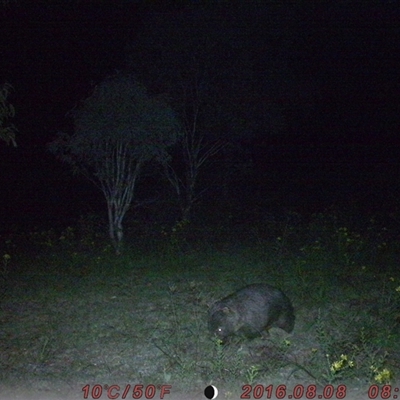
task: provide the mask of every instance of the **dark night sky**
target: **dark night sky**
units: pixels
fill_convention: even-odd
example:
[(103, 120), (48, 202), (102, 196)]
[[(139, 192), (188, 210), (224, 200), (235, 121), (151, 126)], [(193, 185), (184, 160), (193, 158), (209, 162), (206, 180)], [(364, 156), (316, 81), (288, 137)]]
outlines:
[[(280, 188), (279, 180), (289, 177), (294, 186), (284, 188), (295, 199), (300, 196), (299, 187), (310, 185), (310, 196), (318, 197), (325, 186), (327, 192), (356, 190), (359, 175), (367, 171), (373, 183), (361, 182), (373, 192), (393, 189), (399, 178), (400, 118), (400, 4), (396, 1), (372, 1), (302, 2), (298, 7), (292, 2), (264, 2), (275, 6), (259, 6), (246, 1), (218, 7), (210, 18), (215, 27), (223, 18), (242, 42), (243, 56), (252, 59), (252, 82), (247, 91), (249, 98), (254, 91), (255, 105), (247, 98), (244, 105), (255, 119), (263, 121), (263, 99), (273, 98), (283, 106), (286, 125), (285, 132), (275, 136), (259, 135), (266, 127), (260, 122), (255, 136), (241, 142), (248, 144), (257, 177), (249, 191), (261, 190), (260, 176), (278, 175), (271, 187)], [(53, 220), (52, 212), (69, 217), (68, 210), (86, 205), (85, 211), (91, 208), (86, 199), (95, 197), (95, 190), (82, 181), (71, 178), (67, 169), (46, 152), (45, 145), (57, 131), (70, 127), (64, 115), (90, 92), (91, 85), (127, 64), (126, 48), (135, 44), (136, 38), (149, 30), (155, 12), (171, 21), (186, 13), (196, 19), (196, 12), (184, 2), (172, 7), (172, 2), (141, 2), (124, 0), (89, 2), (74, 0), (58, 1), (12, 1), (0, 11), (2, 22), (0, 41), (0, 77), (15, 87), (10, 100), (18, 110), (14, 122), (19, 128), (18, 149), (0, 145), (3, 196), (2, 217), (6, 222), (33, 220), (45, 210), (50, 210), (47, 219)], [(280, 73), (275, 88), (267, 73), (272, 68)], [(350, 172), (335, 174), (335, 169)]]

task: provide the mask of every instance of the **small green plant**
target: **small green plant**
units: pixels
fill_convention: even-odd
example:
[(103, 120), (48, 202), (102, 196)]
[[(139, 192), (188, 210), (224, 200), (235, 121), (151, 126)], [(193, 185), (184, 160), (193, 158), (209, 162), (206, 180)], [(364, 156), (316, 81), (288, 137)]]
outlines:
[(50, 339), (47, 335), (46, 337), (44, 337), (40, 352), (38, 356), (38, 362), (41, 363), (45, 362), (47, 358), (48, 358), (50, 354), (50, 350), (48, 346)]
[(214, 373), (221, 379), (223, 379), (224, 373), (224, 364), (225, 354), (223, 342), (220, 338), (215, 338), (214, 343), (215, 357), (213, 357), (212, 365)]
[(347, 375), (350, 370), (355, 367), (355, 361), (348, 359), (350, 358), (346, 355), (342, 353), (338, 360), (332, 361), (328, 353), (326, 357), (328, 365), (328, 371), (325, 375), (324, 373), (323, 376), (329, 384), (342, 378)]
[[(252, 376), (256, 379), (256, 370), (248, 371), (248, 365), (245, 364), (241, 346), (238, 350), (239, 343), (241, 343), (241, 339), (237, 338), (235, 339), (231, 339), (228, 343), (224, 343), (221, 339), (215, 336), (213, 340), (214, 349), (213, 347), (212, 366), (212, 378), (218, 377), (219, 380), (229, 382), (239, 379), (244, 379), (248, 380)], [(257, 367), (257, 375), (259, 370)]]
[(32, 243), (41, 247), (52, 248), (58, 240), (59, 236), (56, 233), (54, 229), (45, 230), (43, 231), (38, 231), (36, 227), (35, 230), (31, 232), (30, 232), (29, 236)]
[(283, 253), (287, 248), (290, 243), (290, 239), (295, 236), (298, 222), (301, 218), (300, 214), (293, 212), (289, 212), (284, 220), (275, 224), (278, 234), (275, 241), (275, 248), (278, 253)]
[(169, 231), (167, 228), (163, 227), (161, 231), (161, 234), (168, 239), (170, 246), (174, 249), (179, 248), (186, 240), (187, 229), (190, 221), (186, 219), (177, 221)]
[(393, 378), (393, 374), (389, 369), (385, 368), (379, 368), (371, 365), (370, 369), (373, 376), (372, 375), (372, 380), (380, 384), (389, 384), (392, 382)]
[(356, 353), (362, 355), (365, 361), (362, 370), (365, 373), (370, 376), (370, 383), (378, 383), (382, 384), (389, 383), (393, 377), (392, 373), (389, 369), (385, 367), (389, 354), (386, 350), (383, 354), (378, 347), (371, 342), (364, 327), (361, 329), (360, 340), (360, 346), (354, 346)]
[(247, 382), (249, 385), (253, 385), (256, 379), (259, 375), (260, 368), (256, 366), (252, 365), (246, 372), (246, 378)]
[(8, 276), (9, 272), (9, 268), (8, 268), (11, 258), (11, 256), (7, 253), (3, 255), (3, 262), (1, 274), (3, 278), (6, 278)]
[(75, 236), (77, 237), (81, 246), (92, 249), (96, 247), (103, 237), (102, 233), (105, 229), (105, 225), (103, 220), (99, 216), (95, 214), (88, 214), (84, 215), (81, 215), (77, 223), (77, 227)]
[(74, 240), (75, 240), (76, 236), (75, 228), (68, 226), (68, 227), (63, 230), (65, 231), (62, 231), (59, 237), (59, 241), (62, 243), (73, 244)]
[(335, 234), (336, 240), (336, 252), (337, 262), (341, 265), (348, 268), (354, 266), (357, 260), (357, 256), (360, 254), (364, 244), (360, 234), (351, 231), (346, 227), (341, 227), (336, 230)]

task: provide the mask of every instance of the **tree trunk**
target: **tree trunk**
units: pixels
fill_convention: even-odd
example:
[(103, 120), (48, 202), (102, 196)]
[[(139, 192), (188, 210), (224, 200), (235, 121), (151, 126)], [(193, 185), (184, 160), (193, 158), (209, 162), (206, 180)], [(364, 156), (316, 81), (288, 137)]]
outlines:
[(112, 201), (107, 201), (108, 205), (109, 234), (112, 244), (117, 255), (121, 254), (123, 242), (123, 231), (122, 220), (124, 216), (125, 212), (119, 210), (114, 200), (110, 200)]

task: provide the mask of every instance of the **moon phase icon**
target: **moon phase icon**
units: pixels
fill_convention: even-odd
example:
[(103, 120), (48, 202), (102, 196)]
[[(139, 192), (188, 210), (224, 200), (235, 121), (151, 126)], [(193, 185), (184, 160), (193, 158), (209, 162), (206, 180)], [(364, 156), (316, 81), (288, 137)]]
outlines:
[(218, 390), (214, 385), (210, 385), (205, 388), (204, 393), (205, 397), (210, 400), (216, 399), (218, 395)]

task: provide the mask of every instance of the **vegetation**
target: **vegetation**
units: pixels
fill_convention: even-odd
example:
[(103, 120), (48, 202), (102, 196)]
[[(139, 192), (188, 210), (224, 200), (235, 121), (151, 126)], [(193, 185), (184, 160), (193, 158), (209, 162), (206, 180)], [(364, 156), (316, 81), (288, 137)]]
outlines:
[(174, 144), (180, 133), (179, 125), (172, 110), (159, 98), (149, 96), (144, 88), (130, 76), (119, 73), (108, 78), (97, 86), (91, 95), (81, 103), (79, 107), (71, 112), (75, 130), (74, 134), (62, 133), (49, 146), (51, 151), (73, 167), (74, 171), (82, 174), (100, 188), (106, 198), (109, 224), (109, 234), (116, 252), (120, 254), (123, 241), (123, 219), (133, 200), (136, 185), (145, 164), (155, 160), (162, 162), (168, 158), (167, 148)]
[[(12, 387), (33, 381), (40, 375), (41, 386), (53, 391), (58, 382), (74, 382), (76, 386), (69, 390), (80, 391), (83, 386), (101, 382), (155, 384), (170, 384), (174, 394), (200, 392), (211, 382), (227, 397), (236, 398), (243, 385), (249, 384), (253, 390), (286, 384), (287, 390), (321, 390), (332, 385), (334, 392), (344, 390), (352, 398), (366, 398), (368, 390), (387, 391), (387, 384), (395, 384), (399, 376), (400, 278), (397, 263), (399, 248), (391, 227), (372, 218), (365, 225), (337, 213), (323, 213), (304, 218), (298, 214), (286, 215), (266, 223), (238, 225), (221, 219), (212, 227), (191, 223), (192, 239), (177, 240), (179, 227), (154, 226), (146, 233), (136, 228), (126, 239), (126, 252), (116, 259), (110, 245), (101, 239), (101, 222), (96, 218), (86, 218), (58, 233), (54, 231), (24, 233), (18, 232), (2, 238), (3, 254), (1, 297), (2, 335), (8, 339), (1, 342), (1, 381)], [(226, 345), (211, 337), (207, 329), (207, 310), (212, 303), (245, 284), (265, 281), (280, 288), (293, 300), (297, 320), (293, 333), (288, 335), (281, 330), (271, 329), (269, 338), (250, 341), (239, 339)]]

